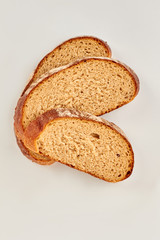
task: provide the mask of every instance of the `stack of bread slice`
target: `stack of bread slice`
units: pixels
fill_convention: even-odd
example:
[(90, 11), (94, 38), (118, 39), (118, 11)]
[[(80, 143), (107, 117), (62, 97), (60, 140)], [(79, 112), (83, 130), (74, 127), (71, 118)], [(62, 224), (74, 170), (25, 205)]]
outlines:
[(97, 38), (85, 36), (70, 39), (61, 44), (43, 58), (38, 65), (18, 101), (15, 111), (14, 122), (14, 126), (17, 142), (23, 154), (33, 161), (44, 165), (51, 164), (57, 161), (110, 182), (118, 182), (128, 177), (132, 173), (134, 162), (134, 155), (131, 145), (120, 128), (113, 124), (97, 116), (107, 113), (128, 103), (134, 99), (138, 92), (139, 88), (139, 81), (137, 75), (129, 67), (122, 63), (111, 58), (111, 50), (107, 43)]

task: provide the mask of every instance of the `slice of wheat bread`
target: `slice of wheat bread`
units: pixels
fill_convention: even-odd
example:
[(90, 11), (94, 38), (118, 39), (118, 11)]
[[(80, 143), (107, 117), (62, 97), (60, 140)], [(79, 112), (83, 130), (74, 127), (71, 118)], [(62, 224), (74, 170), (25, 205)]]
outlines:
[(88, 112), (94, 115), (101, 115), (107, 112), (109, 112), (119, 107), (132, 101), (137, 94), (139, 89), (139, 83), (138, 78), (132, 70), (125, 65), (115, 60), (107, 58), (88, 58), (76, 62), (57, 72), (37, 83), (33, 83), (23, 96), (19, 100), (15, 112), (15, 124), (14, 122), (16, 136), (22, 140), (24, 131), (30, 122), (43, 113), (50, 109), (63, 107), (64, 108), (73, 108), (80, 111)]
[(26, 90), (31, 84), (33, 82), (44, 74), (51, 70), (51, 69), (60, 67), (64, 65), (66, 65), (79, 59), (81, 59), (85, 57), (111, 57), (111, 50), (107, 43), (100, 39), (95, 37), (89, 36), (80, 36), (82, 37), (78, 37), (72, 38), (66, 41), (59, 45), (44, 57), (39, 63), (35, 70), (31, 76), (29, 81), (22, 94), (23, 95)]
[(29, 124), (25, 131), (24, 136), (25, 136), (24, 141), (25, 145), (31, 150), (37, 153), (64, 164), (110, 182), (117, 182), (123, 180), (131, 175), (134, 163), (134, 154), (131, 145), (122, 131), (116, 125), (98, 117), (96, 117), (88, 113), (80, 112), (75, 110), (63, 109), (52, 109), (52, 110), (45, 112)]

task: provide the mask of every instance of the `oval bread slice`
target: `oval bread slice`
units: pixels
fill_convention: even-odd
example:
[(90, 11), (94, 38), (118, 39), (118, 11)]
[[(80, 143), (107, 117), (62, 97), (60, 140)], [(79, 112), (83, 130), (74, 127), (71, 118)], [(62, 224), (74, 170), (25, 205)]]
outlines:
[(139, 83), (138, 78), (132, 70), (125, 65), (115, 60), (107, 58), (88, 58), (76, 62), (67, 67), (63, 67), (60, 71), (56, 72), (40, 81), (41, 82), (33, 83), (24, 95), (19, 99), (15, 113), (15, 131), (17, 136), (22, 140), (24, 131), (30, 122), (48, 110), (62, 107), (65, 108), (73, 108), (80, 111), (88, 112), (94, 115), (101, 115), (107, 112), (109, 112), (119, 107), (132, 101), (137, 94), (139, 89)]
[(33, 82), (52, 69), (57, 68), (83, 58), (86, 57), (111, 57), (111, 50), (107, 43), (100, 39), (92, 36), (81, 36), (79, 37), (71, 38), (59, 45), (44, 57), (39, 63), (32, 75), (29, 81), (22, 94), (23, 95), (24, 93), (31, 84)]
[(24, 143), (28, 148), (38, 154), (42, 154), (42, 155), (59, 162), (65, 164), (74, 168), (110, 182), (117, 182), (123, 180), (131, 175), (134, 163), (134, 154), (131, 145), (125, 136), (121, 129), (120, 129), (115, 125), (105, 120), (87, 113), (66, 109), (57, 109), (48, 111), (40, 116), (29, 124), (25, 131), (25, 136)]

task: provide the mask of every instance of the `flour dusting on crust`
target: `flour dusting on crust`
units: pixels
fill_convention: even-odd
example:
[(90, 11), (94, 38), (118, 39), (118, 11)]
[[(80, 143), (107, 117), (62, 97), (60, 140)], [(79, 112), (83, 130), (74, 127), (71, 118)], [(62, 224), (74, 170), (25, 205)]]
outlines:
[(106, 120), (100, 117), (98, 117), (86, 112), (80, 112), (74, 109), (69, 109), (61, 108), (57, 108), (59, 109), (55, 109), (58, 114), (59, 117), (64, 117), (83, 118), (87, 118), (88, 120), (92, 120), (98, 122), (104, 123), (106, 125), (111, 127), (112, 128), (113, 128), (127, 139), (126, 135), (125, 134), (118, 126), (113, 123)]
[(68, 109), (62, 108), (58, 108), (57, 110), (56, 108), (57, 114), (58, 112), (59, 117), (67, 117), (82, 118), (87, 118), (95, 121), (102, 122), (104, 122), (102, 121), (104, 120), (99, 117), (97, 117), (89, 113), (85, 112), (80, 112), (74, 109)]

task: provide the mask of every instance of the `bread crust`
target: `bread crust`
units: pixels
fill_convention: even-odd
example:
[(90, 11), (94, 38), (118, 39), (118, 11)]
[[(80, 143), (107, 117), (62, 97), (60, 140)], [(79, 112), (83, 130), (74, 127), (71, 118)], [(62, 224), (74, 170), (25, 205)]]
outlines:
[(96, 37), (90, 36), (79, 36), (77, 37), (71, 38), (63, 42), (59, 45), (46, 55), (45, 55), (39, 63), (34, 71), (31, 75), (26, 86), (21, 95), (22, 96), (32, 83), (34, 81), (34, 77), (37, 72), (39, 69), (41, 65), (44, 60), (45, 59), (57, 49), (61, 47), (63, 45), (73, 40), (80, 39), (93, 39), (99, 42), (101, 42), (101, 43), (106, 49), (108, 53), (108, 57), (110, 58), (112, 54), (111, 49), (106, 41), (104, 41)]
[(54, 163), (54, 160), (53, 160), (49, 158), (44, 156), (40, 156), (40, 155), (33, 152), (27, 148), (26, 148), (24, 144), (21, 140), (16, 137), (16, 140), (19, 147), (24, 156), (26, 156), (28, 159), (33, 160), (31, 161), (41, 165), (50, 165)]
[[(128, 172), (123, 180), (129, 177), (131, 174), (133, 170), (134, 164), (134, 153), (131, 145), (129, 141), (126, 137), (124, 133), (119, 127), (112, 123), (106, 120), (99, 117), (96, 117), (88, 113), (82, 112), (72, 109), (65, 109), (61, 108), (59, 109), (53, 109), (46, 112), (41, 115), (31, 122), (26, 129), (24, 135), (24, 142), (27, 147), (31, 150), (37, 153), (38, 153), (38, 151), (36, 145), (36, 140), (45, 128), (49, 123), (60, 118), (64, 119), (67, 118), (75, 118), (79, 119), (83, 121), (84, 120), (95, 122), (98, 124), (102, 124), (108, 127), (109, 127), (120, 135), (127, 143), (130, 149), (132, 156), (131, 170)], [(73, 167), (72, 165), (66, 164), (67, 165), (71, 167)], [(56, 159), (53, 160), (58, 162), (60, 162)], [(98, 177), (92, 174), (90, 174), (96, 177)], [(77, 170), (79, 170), (78, 167)]]

